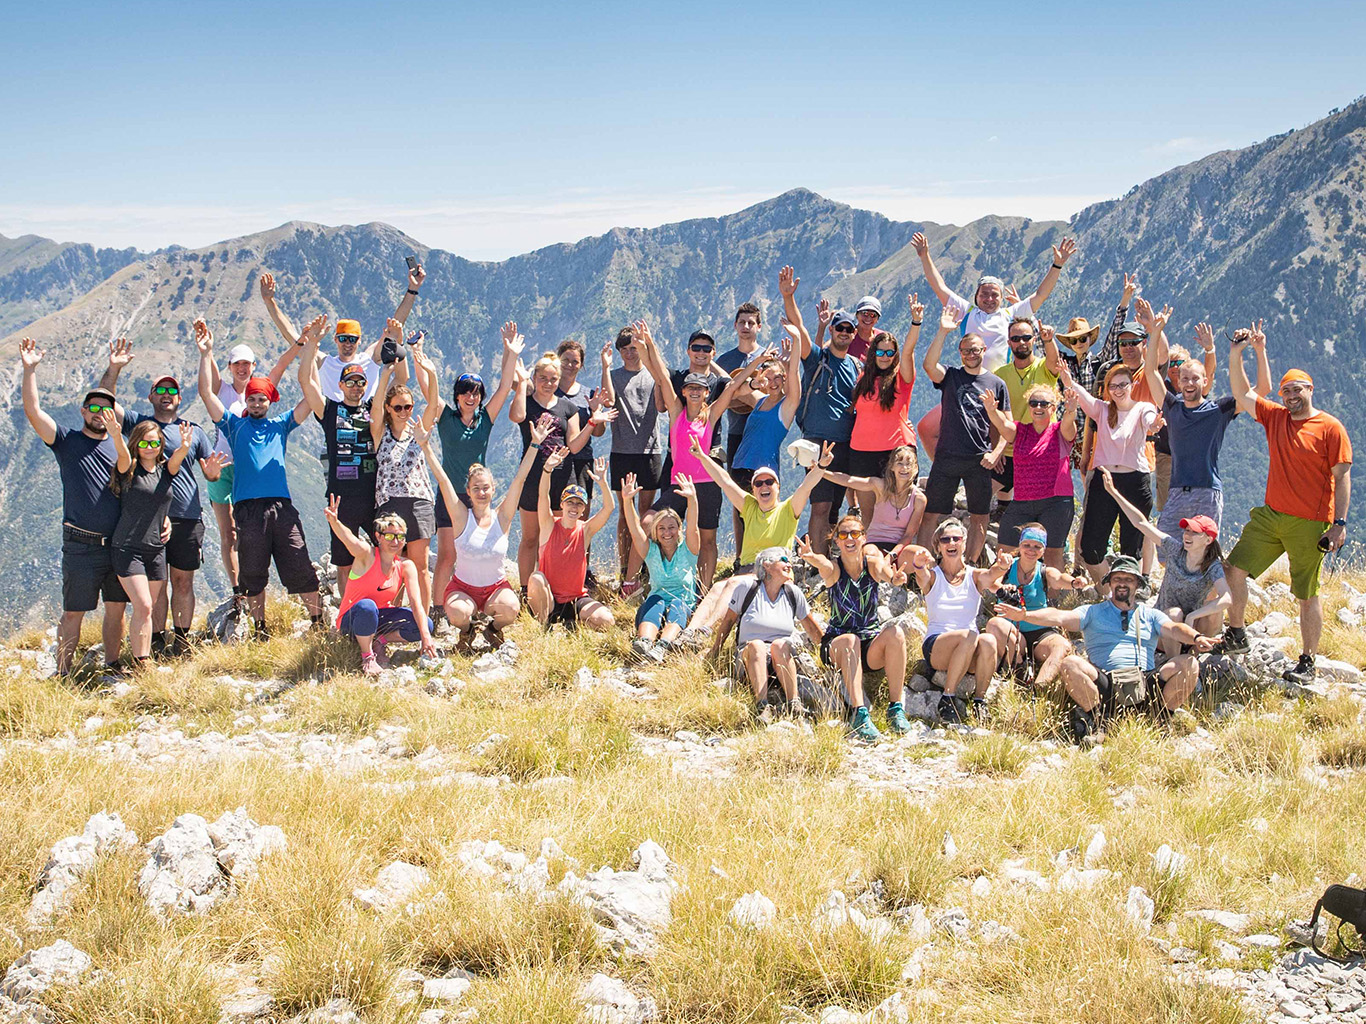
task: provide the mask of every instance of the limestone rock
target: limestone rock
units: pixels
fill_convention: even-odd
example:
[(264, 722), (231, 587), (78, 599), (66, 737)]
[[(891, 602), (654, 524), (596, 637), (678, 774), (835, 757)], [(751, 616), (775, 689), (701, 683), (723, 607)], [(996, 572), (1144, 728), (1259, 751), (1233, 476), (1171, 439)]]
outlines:
[(243, 878), (254, 874), (261, 859), (286, 848), (287, 842), (283, 831), (276, 826), (260, 825), (249, 816), (244, 807), (239, 807), (235, 812), (226, 812), (207, 828), (220, 865), (233, 878)]
[(422, 995), (424, 999), (436, 1002), (454, 1003), (464, 998), (471, 986), (471, 981), (462, 977), (427, 979), (422, 986)]
[(27, 916), (28, 923), (38, 926), (46, 924), (67, 905), (74, 886), (95, 864), (99, 857), (138, 846), (137, 835), (125, 826), (117, 813), (100, 812), (90, 817), (81, 835), (67, 837), (53, 845), (47, 861), (38, 878), (38, 888), (33, 897)]
[(1134, 886), (1129, 889), (1124, 906), (1127, 919), (1142, 931), (1150, 931), (1155, 911), (1155, 904), (1142, 887)]
[(363, 906), (380, 913), (387, 913), (406, 901), (430, 883), (430, 876), (424, 867), (401, 861), (394, 861), (377, 874), (375, 887), (353, 890), (353, 898)]
[(935, 928), (945, 933), (952, 938), (958, 941), (965, 941), (970, 938), (970, 921), (965, 911), (961, 908), (955, 907), (941, 913), (934, 921)]
[(667, 874), (671, 863), (659, 844), (648, 841), (633, 853), (633, 860), (638, 866), (638, 870), (618, 872), (605, 865), (581, 880), (567, 873), (559, 889), (570, 893), (587, 907), (597, 923), (600, 941), (616, 949), (640, 956), (648, 956), (653, 952), (656, 936), (666, 930), (672, 922), (671, 901), (678, 884)]
[(728, 914), (728, 920), (740, 927), (755, 930), (762, 930), (772, 924), (776, 914), (775, 904), (760, 892), (756, 891), (744, 895), (737, 899)]
[(229, 893), (229, 877), (218, 861), (216, 850), (205, 819), (196, 814), (185, 814), (176, 818), (171, 828), (148, 844), (149, 859), (139, 875), (138, 888), (155, 912), (164, 915), (179, 913), (199, 913), (207, 910)]
[(1214, 909), (1198, 909), (1185, 912), (1186, 917), (1194, 919), (1207, 921), (1235, 934), (1240, 934), (1247, 931), (1251, 924), (1251, 919), (1249, 915)]
[(0, 983), (0, 994), (19, 1003), (36, 1002), (53, 986), (74, 985), (92, 965), (91, 957), (64, 940), (59, 940), (51, 945), (24, 953), (11, 964)]
[(583, 1018), (593, 1024), (641, 1024), (655, 1016), (655, 1005), (652, 999), (640, 999), (621, 981), (601, 973), (596, 973), (578, 990), (577, 999), (584, 1004)]

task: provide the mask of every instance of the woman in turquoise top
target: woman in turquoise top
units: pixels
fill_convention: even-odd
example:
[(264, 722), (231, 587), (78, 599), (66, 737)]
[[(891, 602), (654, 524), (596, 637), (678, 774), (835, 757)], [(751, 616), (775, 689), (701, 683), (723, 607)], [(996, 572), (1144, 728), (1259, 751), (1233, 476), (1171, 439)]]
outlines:
[[(1021, 590), (1026, 610), (1037, 610), (1048, 606), (1049, 591), (1083, 590), (1089, 582), (1085, 577), (1065, 575), (1055, 568), (1045, 566), (1042, 561), (1048, 534), (1043, 524), (1035, 522), (1022, 525), (1017, 556), (1002, 582), (1006, 586), (1016, 586)], [(998, 633), (998, 641), (1011, 662), (1019, 662), (1021, 654), (1036, 666), (1033, 685), (1046, 692), (1052, 692), (1063, 660), (1073, 649), (1064, 633), (1055, 628), (1023, 623), (1013, 623), (998, 615), (988, 622), (988, 630)]]
[(625, 474), (622, 483), (621, 505), (636, 553), (648, 568), (650, 591), (636, 614), (637, 637), (630, 646), (637, 661), (662, 662), (672, 648), (674, 640), (686, 625), (695, 604), (698, 555), (701, 549), (698, 496), (691, 477), (675, 474), (674, 490), (686, 501), (686, 540), (684, 544), (685, 522), (671, 507), (653, 511), (648, 537), (633, 499), (638, 490), (636, 474)]
[(756, 388), (767, 395), (747, 417), (742, 438), (730, 468), (731, 477), (746, 490), (754, 471), (762, 467), (778, 468), (781, 445), (791, 426), (800, 403), (801, 391), (800, 368), (800, 343), (790, 344), (786, 368), (778, 358), (777, 351), (771, 349), (747, 368), (746, 373), (757, 372), (760, 378)]

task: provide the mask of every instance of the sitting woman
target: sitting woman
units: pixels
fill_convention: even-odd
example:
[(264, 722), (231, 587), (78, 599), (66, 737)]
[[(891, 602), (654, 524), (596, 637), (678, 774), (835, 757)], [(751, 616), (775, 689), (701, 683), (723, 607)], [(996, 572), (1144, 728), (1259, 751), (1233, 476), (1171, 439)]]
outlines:
[[(143, 665), (150, 656), (152, 609), (166, 588), (167, 564), (163, 528), (171, 507), (173, 479), (180, 471), (187, 453), (194, 448), (193, 426), (182, 421), (179, 427), (179, 444), (168, 459), (161, 427), (155, 420), (144, 420), (134, 427), (125, 443), (116, 411), (108, 407), (102, 412), (108, 436), (113, 439), (117, 458), (115, 470), (110, 476), (109, 488), (121, 501), (120, 515), (110, 541), (113, 567), (132, 606), (130, 646), (135, 665)], [(117, 661), (117, 649), (107, 654), (107, 660)]]
[(560, 516), (552, 513), (550, 490), (552, 476), (570, 454), (570, 449), (561, 447), (545, 459), (539, 484), (538, 513), (540, 544), (538, 570), (532, 574), (528, 584), (528, 600), (534, 615), (546, 628), (558, 622), (573, 630), (581, 623), (596, 631), (606, 631), (614, 625), (612, 613), (605, 605), (588, 595), (586, 582), (591, 541), (610, 519), (615, 507), (615, 498), (606, 478), (605, 459), (595, 459), (590, 475), (604, 493), (604, 507), (590, 519), (585, 520), (589, 507), (585, 488), (572, 483), (563, 488), (560, 497)]
[(937, 707), (943, 721), (963, 724), (967, 717), (967, 703), (957, 696), (958, 686), (971, 669), (977, 683), (972, 699), (974, 717), (981, 722), (987, 715), (986, 694), (1002, 652), (996, 631), (979, 632), (978, 619), (982, 593), (995, 590), (1010, 565), (1009, 556), (1000, 554), (991, 569), (973, 569), (963, 560), (967, 536), (965, 526), (956, 518), (946, 518), (935, 529), (931, 540), (935, 553), (916, 546), (907, 549), (925, 602), (928, 620), (921, 653), (934, 672), (945, 671), (944, 692)]
[(863, 684), (863, 672), (885, 670), (889, 697), (887, 720), (890, 731), (899, 735), (910, 731), (902, 703), (907, 657), (907, 636), (900, 622), (880, 622), (878, 615), (878, 584), (885, 581), (904, 586), (907, 576), (877, 554), (868, 558), (860, 516), (845, 515), (837, 524), (835, 533), (838, 558), (834, 562), (813, 550), (804, 539), (798, 542), (799, 556), (818, 571), (829, 592), (831, 612), (829, 624), (820, 643), (823, 662), (840, 670), (849, 704), (855, 710), (851, 730), (862, 740), (875, 743), (881, 736), (871, 721)]
[(653, 517), (648, 537), (633, 499), (639, 490), (635, 473), (627, 473), (622, 480), (622, 508), (635, 551), (648, 569), (650, 591), (636, 613), (637, 636), (630, 646), (635, 659), (662, 662), (673, 647), (673, 642), (687, 623), (696, 600), (697, 565), (701, 544), (698, 495), (690, 478), (685, 475), (675, 476), (674, 489), (686, 502), (686, 515), (682, 518), (671, 508), (660, 509)]
[(918, 463), (914, 445), (904, 445), (891, 450), (881, 477), (863, 477), (823, 470), (824, 477), (839, 485), (874, 495), (875, 499), (866, 529), (864, 545), (884, 554), (896, 552), (898, 560), (905, 547), (913, 542), (918, 533), (926, 504), (926, 496), (917, 485)]
[(776, 674), (790, 716), (801, 717), (806, 713), (798, 694), (793, 634), (799, 625), (814, 643), (821, 641), (822, 631), (803, 594), (792, 581), (792, 554), (784, 547), (768, 547), (757, 553), (754, 564), (755, 574), (735, 590), (712, 645), (710, 657), (715, 660), (732, 626), (738, 623), (734, 670), (736, 678), (747, 678), (760, 708), (768, 701), (769, 675)]
[[(1059, 570), (1041, 563), (1047, 549), (1048, 531), (1042, 523), (1023, 523), (1019, 530), (1018, 554), (1002, 582), (1020, 589), (1025, 609), (1032, 611), (1048, 607), (1050, 593), (1085, 589), (1089, 582), (1086, 577), (1065, 575)], [(1012, 652), (1011, 661), (1018, 661), (1012, 654), (1017, 650), (1035, 666), (1033, 685), (1045, 692), (1052, 692), (1063, 660), (1073, 649), (1066, 635), (1055, 628), (1023, 623), (1016, 623), (996, 615), (988, 624), (989, 629), (998, 631), (998, 642), (1004, 640), (1006, 650)]]
[[(338, 517), (341, 498), (333, 494), (324, 513), (332, 530), (355, 558), (335, 624), (338, 631), (355, 639), (360, 647), (363, 673), (376, 677), (387, 664), (386, 645), (397, 637), (406, 642), (420, 641), (423, 656), (434, 658), (437, 652), (431, 636), (432, 626), (423, 606), (416, 567), (403, 555), (407, 539), (404, 517), (396, 513), (382, 513), (375, 518), (374, 527), (376, 541), (374, 546), (348, 528)], [(394, 607), (399, 591), (406, 591), (409, 608)]]
[[(1155, 606), (1174, 621), (1187, 623), (1201, 635), (1218, 635), (1222, 633), (1225, 613), (1233, 601), (1225, 578), (1222, 554), (1218, 539), (1218, 525), (1209, 517), (1201, 515), (1179, 520), (1183, 536), (1178, 538), (1159, 530), (1138, 507), (1123, 497), (1108, 470), (1101, 468), (1098, 472), (1106, 489), (1130, 523), (1157, 546), (1159, 556), (1165, 567)], [(1163, 650), (1170, 655), (1180, 654), (1179, 645), (1172, 645), (1164, 639), (1162, 643)]]
[(522, 487), (538, 455), (537, 445), (549, 435), (549, 424), (531, 424), (532, 446), (527, 449), (506, 495), (495, 509), (493, 502), (496, 482), (488, 469), (477, 462), (470, 466), (465, 477), (468, 506), (460, 500), (441, 463), (431, 453), (431, 434), (422, 435), (422, 449), (434, 474), (442, 484), (443, 503), (449, 508), (457, 563), (442, 598), (442, 608), (451, 625), (461, 631), (460, 648), (468, 649), (473, 638), (475, 615), (481, 613), (489, 619), (484, 628), (484, 639), (495, 650), (503, 644), (502, 630), (516, 620), (521, 608), (519, 597), (504, 575), (503, 566), (509, 547), (508, 531), (517, 509)]

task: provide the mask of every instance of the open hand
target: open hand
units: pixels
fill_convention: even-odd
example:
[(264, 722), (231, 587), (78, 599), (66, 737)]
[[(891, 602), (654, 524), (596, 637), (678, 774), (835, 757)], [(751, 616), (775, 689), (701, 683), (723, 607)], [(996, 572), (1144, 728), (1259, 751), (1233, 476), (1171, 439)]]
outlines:
[(923, 259), (928, 253), (928, 243), (925, 235), (920, 232), (915, 232), (911, 239), (911, 244), (915, 252)]
[(26, 337), (21, 339), (20, 346), (21, 361), (26, 368), (33, 369), (40, 365), (44, 352), (36, 347), (36, 342), (31, 338)]
[(603, 489), (607, 489), (608, 478), (607, 477), (607, 462), (605, 457), (598, 457), (593, 460), (588, 472), (591, 478)]
[(179, 425), (180, 445), (188, 453), (192, 448), (194, 439), (193, 426), (187, 422), (183, 422)]
[(1209, 323), (1201, 322), (1195, 326), (1195, 335), (1198, 343), (1205, 352), (1212, 352), (1215, 344), (1213, 328)]
[(213, 334), (202, 317), (196, 319), (193, 324), (194, 339), (197, 347), (202, 354), (211, 353), (213, 348)]
[(794, 295), (800, 280), (796, 277), (793, 267), (789, 266), (784, 266), (780, 269), (779, 276), (779, 291), (785, 297), (790, 297)]
[(1077, 246), (1075, 240), (1071, 238), (1064, 238), (1060, 244), (1053, 247), (1053, 263), (1061, 265), (1065, 265), (1068, 260), (1077, 252)]
[(260, 293), (264, 301), (268, 303), (274, 301), (276, 288), (274, 278), (272, 274), (267, 272), (262, 274), (259, 279), (259, 285)]
[(102, 410), (101, 417), (110, 437), (120, 430), (120, 425), (119, 418), (112, 407), (107, 407)]
[(108, 343), (109, 354), (108, 362), (111, 367), (124, 367), (134, 358), (132, 347), (126, 338), (122, 337)]
[(958, 311), (956, 307), (951, 306), (945, 306), (942, 312), (940, 322), (940, 329), (950, 333), (957, 328), (962, 318), (962, 314)]
[(564, 462), (570, 452), (567, 447), (560, 447), (548, 454), (543, 466), (543, 471), (550, 472), (557, 468)]
[(681, 473), (675, 486), (675, 491), (687, 501), (695, 499), (697, 495), (696, 487), (691, 477)]
[(214, 470), (220, 475), (223, 468), (230, 464), (229, 457), (224, 453), (220, 451), (215, 451), (202, 461), (207, 466)]
[(611, 366), (613, 353), (615, 346), (615, 342), (609, 341), (603, 345), (600, 355), (600, 363), (605, 370)]
[(553, 424), (553, 420), (547, 413), (533, 422), (528, 422), (528, 430), (531, 447), (538, 447), (550, 434)]
[(395, 318), (389, 317), (386, 322), (386, 326), (383, 337), (388, 338), (400, 343), (402, 342), (404, 325)]
[(621, 501), (624, 506), (630, 503), (635, 495), (639, 493), (640, 489), (637, 485), (637, 475), (633, 473), (628, 473), (624, 475), (620, 489)]

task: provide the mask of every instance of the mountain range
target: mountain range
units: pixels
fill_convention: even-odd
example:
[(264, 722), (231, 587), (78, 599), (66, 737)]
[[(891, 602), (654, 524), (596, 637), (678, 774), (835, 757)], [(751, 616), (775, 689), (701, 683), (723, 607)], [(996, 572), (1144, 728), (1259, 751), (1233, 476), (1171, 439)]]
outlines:
[[(979, 273), (996, 273), (1027, 295), (1049, 267), (1052, 245), (1072, 234), (1080, 247), (1043, 311), (1043, 320), (1061, 325), (1072, 315), (1107, 324), (1125, 272), (1137, 273), (1148, 299), (1176, 307), (1169, 334), (1190, 346), (1200, 319), (1227, 329), (1264, 317), (1274, 374), (1296, 364), (1316, 376), (1316, 400), (1360, 438), (1366, 415), (1346, 397), (1360, 394), (1366, 240), (1366, 100), (1359, 100), (1308, 127), (1183, 165), (1137, 185), (1125, 196), (1088, 207), (1066, 222), (990, 216), (963, 226), (899, 222), (797, 189), (733, 214), (643, 229), (623, 228), (496, 262), (477, 262), (428, 247), (389, 225), (328, 226), (297, 222), (197, 249), (174, 247), (149, 253), (0, 235), (0, 404), (0, 529), (13, 540), (0, 551), (0, 574), (29, 584), (0, 595), (0, 620), (42, 621), (57, 596), (61, 492), (50, 459), (24, 420), (18, 393), (17, 340), (32, 335), (47, 352), (40, 376), (45, 401), (61, 422), (75, 422), (74, 403), (103, 369), (107, 340), (127, 335), (138, 355), (119, 383), (124, 400), (145, 395), (153, 375), (179, 373), (191, 391), (196, 358), (189, 325), (200, 314), (214, 326), (220, 348), (246, 341), (266, 363), (283, 350), (256, 289), (260, 272), (274, 273), (283, 309), (299, 324), (318, 313), (357, 318), (374, 337), (406, 288), (405, 255), (417, 255), (429, 274), (410, 325), (426, 330), (442, 368), (443, 385), (465, 370), (495, 371), (500, 323), (514, 318), (536, 352), (575, 336), (589, 347), (588, 378), (596, 376), (595, 352), (627, 321), (645, 316), (680, 365), (684, 338), (701, 326), (729, 347), (734, 307), (749, 299), (765, 309), (765, 339), (776, 340), (777, 270), (792, 263), (801, 279), (799, 300), (808, 316), (819, 296), (847, 305), (868, 292), (882, 297), (885, 327), (900, 335), (908, 322), (906, 294), (933, 299), (909, 239), (922, 230), (949, 285), (966, 294)], [(1263, 495), (1266, 457), (1260, 430), (1240, 416), (1225, 447), (1226, 525), (1237, 526)], [(316, 552), (323, 550), (327, 530), (321, 514), (320, 434), (294, 435), (292, 478)], [(494, 434), (494, 467), (512, 463), (515, 430), (503, 423)], [(915, 389), (913, 415), (938, 397), (923, 384)], [(222, 585), (215, 558), (209, 557), (208, 583)], [(187, 400), (190, 417), (204, 419), (202, 406)], [(1217, 389), (1226, 389), (1223, 343)], [(286, 380), (285, 398), (297, 396), (297, 386)]]

